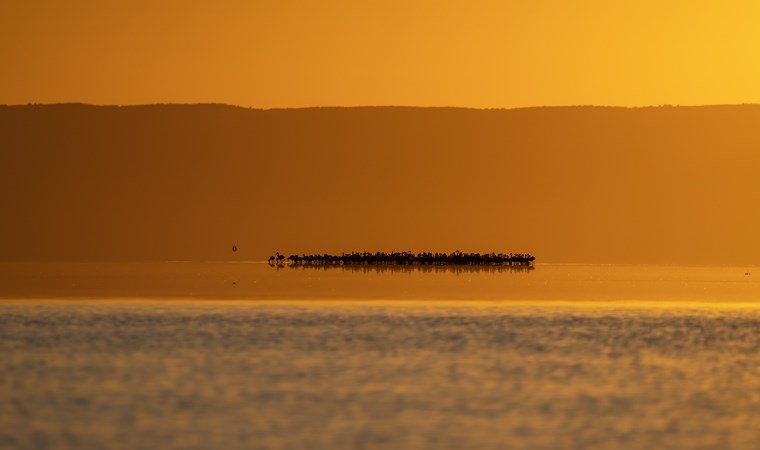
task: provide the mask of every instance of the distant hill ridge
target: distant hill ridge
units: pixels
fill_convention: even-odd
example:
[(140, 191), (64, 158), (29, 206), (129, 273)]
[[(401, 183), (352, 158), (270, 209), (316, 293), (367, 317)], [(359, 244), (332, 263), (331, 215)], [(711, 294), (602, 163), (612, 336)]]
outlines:
[(376, 105), (356, 105), (352, 106), (336, 105), (261, 108), (224, 103), (162, 103), (128, 104), (121, 105), (115, 104), (95, 104), (83, 102), (61, 102), (54, 103), (0, 104), (0, 107), (17, 108), (42, 107), (44, 108), (73, 107), (102, 108), (139, 108), (168, 107), (172, 108), (179, 107), (183, 108), (190, 107), (216, 107), (229, 108), (253, 111), (277, 111), (338, 109), (343, 110), (366, 109), (408, 109), (441, 110), (499, 111), (511, 111), (580, 108), (638, 110), (646, 110), (666, 108), (692, 109), (697, 108), (701, 109), (708, 108), (735, 108), (756, 107), (760, 105), (756, 103), (725, 104), (687, 105), (677, 105), (667, 104), (640, 106), (603, 105), (589, 104), (567, 105), (552, 105), (509, 107), (500, 108), (496, 107), (485, 108), (460, 106), (436, 106), (380, 104)]
[[(327, 107), (261, 110), (219, 104), (185, 105), (96, 106), (81, 104), (0, 106), (0, 202), (5, 209), (0, 226), (0, 260), (265, 260), (273, 247), (287, 252), (338, 253), (356, 248), (486, 251), (495, 247), (542, 255), (542, 262), (719, 263), (760, 264), (760, 216), (755, 207), (760, 190), (756, 173), (760, 167), (760, 105), (622, 108), (593, 106), (493, 109), (393, 107)], [(240, 250), (231, 255), (233, 242)]]

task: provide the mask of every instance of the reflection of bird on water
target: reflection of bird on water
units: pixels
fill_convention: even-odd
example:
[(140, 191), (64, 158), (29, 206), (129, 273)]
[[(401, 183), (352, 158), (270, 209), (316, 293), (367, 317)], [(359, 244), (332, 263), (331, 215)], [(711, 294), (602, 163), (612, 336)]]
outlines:
[(273, 264), (277, 263), (278, 265), (283, 263), (285, 259), (284, 255), (282, 255), (278, 252), (276, 252), (276, 256), (270, 256), (268, 260), (269, 264)]

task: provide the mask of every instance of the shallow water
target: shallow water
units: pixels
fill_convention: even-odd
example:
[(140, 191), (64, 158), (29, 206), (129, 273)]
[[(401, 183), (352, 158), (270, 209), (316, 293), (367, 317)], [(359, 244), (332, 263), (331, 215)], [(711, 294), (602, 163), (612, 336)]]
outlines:
[(254, 264), (121, 265), (4, 265), (0, 312), (0, 448), (183, 448), (331, 449), (352, 448), (509, 448), (524, 449), (758, 448), (760, 437), (760, 295), (751, 268), (615, 266), (538, 266), (533, 271), (381, 271), (276, 269)]
[(160, 299), (331, 300), (423, 300), (596, 301), (719, 302), (754, 302), (760, 300), (760, 268), (746, 267), (613, 265), (537, 265), (532, 269), (486, 266), (414, 266), (334, 266), (329, 268), (271, 267), (265, 263), (178, 263), (134, 263), (126, 264), (104, 263), (0, 263), (0, 298), (19, 299), (82, 298), (99, 299), (118, 298)]

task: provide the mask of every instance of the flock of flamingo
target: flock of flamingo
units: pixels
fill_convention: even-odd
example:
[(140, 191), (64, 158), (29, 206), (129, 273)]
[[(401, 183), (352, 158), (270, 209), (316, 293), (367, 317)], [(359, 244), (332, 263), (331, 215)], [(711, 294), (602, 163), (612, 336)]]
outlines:
[(504, 265), (508, 266), (519, 265), (532, 265), (536, 257), (526, 253), (509, 254), (499, 253), (466, 253), (458, 250), (452, 253), (424, 252), (419, 253), (405, 252), (354, 252), (337, 255), (324, 254), (320, 255), (291, 255), (287, 257), (279, 253), (268, 258), (269, 265), (283, 265), (287, 263), (293, 265)]

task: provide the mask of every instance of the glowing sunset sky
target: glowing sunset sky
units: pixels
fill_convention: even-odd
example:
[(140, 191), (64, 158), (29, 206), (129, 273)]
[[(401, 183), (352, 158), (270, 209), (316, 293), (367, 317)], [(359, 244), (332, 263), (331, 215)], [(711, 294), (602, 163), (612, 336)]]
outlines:
[(257, 107), (291, 107), (321, 105), (408, 105), (494, 107), (583, 104), (621, 105), (694, 104), (760, 102), (760, 3), (753, 0), (650, 0), (414, 1), (390, 0), (361, 2), (344, 0), (298, 1), (217, 1), (11, 0), (0, 3), (0, 54), (4, 63), (0, 75), (0, 104), (78, 102), (114, 104), (217, 102)]

